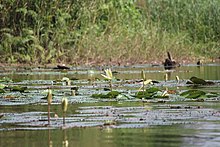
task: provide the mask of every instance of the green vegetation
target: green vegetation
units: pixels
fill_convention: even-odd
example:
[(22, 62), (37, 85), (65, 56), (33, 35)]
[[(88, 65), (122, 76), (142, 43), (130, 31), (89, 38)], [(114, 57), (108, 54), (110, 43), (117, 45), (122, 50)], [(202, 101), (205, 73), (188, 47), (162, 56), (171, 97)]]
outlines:
[(164, 57), (165, 51), (170, 51), (175, 58), (182, 59), (193, 59), (193, 57), (211, 57), (215, 58), (220, 52), (220, 44), (219, 46), (220, 32), (220, 0), (207, 1), (195, 0), (159, 0), (155, 1), (149, 0), (96, 0), (92, 1), (80, 0), (22, 0), (18, 1), (14, 0), (5, 0), (0, 2), (0, 61), (7, 63), (38, 63), (43, 64), (60, 62), (64, 62), (72, 64), (84, 63), (117, 62), (128, 62), (132, 63), (144, 61), (157, 60), (161, 61), (161, 57)]

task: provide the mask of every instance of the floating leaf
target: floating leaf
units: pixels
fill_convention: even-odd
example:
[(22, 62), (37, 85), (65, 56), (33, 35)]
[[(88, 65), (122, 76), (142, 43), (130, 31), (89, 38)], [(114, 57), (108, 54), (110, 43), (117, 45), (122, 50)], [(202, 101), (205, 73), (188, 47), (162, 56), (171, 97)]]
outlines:
[(199, 90), (190, 90), (183, 92), (179, 95), (182, 96), (183, 96), (187, 98), (198, 98), (206, 95), (206, 92)]
[(166, 95), (162, 92), (161, 91), (159, 88), (153, 87), (151, 87), (149, 88), (144, 91), (140, 91), (136, 93), (134, 97), (139, 98), (149, 99), (156, 98), (166, 98), (170, 96), (168, 94)]
[(196, 77), (192, 77), (191, 76), (190, 81), (192, 81), (193, 84), (197, 84), (206, 85), (208, 83), (204, 80)]
[(149, 93), (145, 91), (140, 91), (136, 93), (134, 97), (138, 98), (142, 99), (140, 98), (148, 99), (152, 99), (154, 94), (155, 93)]
[(4, 84), (0, 84), (0, 89), (4, 89), (6, 86)]
[(13, 82), (12, 79), (11, 79), (7, 77), (2, 77), (4, 78), (0, 79), (0, 82), (8, 82), (6, 83), (10, 82)]
[(121, 93), (117, 91), (112, 91), (106, 94), (94, 94), (90, 97), (97, 98), (117, 98), (117, 96)]
[(23, 92), (27, 89), (27, 87), (23, 87), (19, 86), (15, 85), (17, 86), (11, 86), (7, 87), (12, 91), (16, 91)]
[(0, 89), (0, 93), (5, 93), (4, 89)]
[(151, 87), (145, 90), (147, 91), (145, 92), (152, 93), (160, 91), (160, 89), (156, 87)]

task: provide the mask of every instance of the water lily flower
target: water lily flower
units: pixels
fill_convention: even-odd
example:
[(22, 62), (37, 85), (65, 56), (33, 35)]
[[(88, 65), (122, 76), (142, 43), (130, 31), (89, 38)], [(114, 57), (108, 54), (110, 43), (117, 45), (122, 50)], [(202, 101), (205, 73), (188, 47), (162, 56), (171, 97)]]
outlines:
[(141, 74), (142, 78), (145, 82), (146, 78), (144, 71), (142, 69)]
[(71, 84), (71, 80), (67, 77), (63, 77), (61, 81), (66, 83), (63, 83), (63, 85), (67, 85), (70, 86)]
[(152, 80), (150, 79), (143, 81), (143, 83), (141, 87), (140, 87), (138, 91), (140, 91), (142, 88), (144, 92), (144, 86), (149, 84), (153, 84)]
[(62, 98), (61, 105), (62, 105), (63, 115), (63, 124), (65, 124), (65, 116), (67, 109), (68, 105), (68, 101), (67, 98)]
[(62, 98), (62, 108), (63, 112), (66, 112), (67, 110), (68, 102), (67, 98)]
[(113, 79), (113, 75), (111, 69), (107, 69), (103, 71), (105, 71), (105, 74), (101, 74), (104, 78), (108, 80), (112, 80)]
[(114, 77), (113, 76), (111, 69), (107, 69), (103, 71), (105, 71), (105, 74), (101, 74), (105, 79), (109, 80), (109, 85), (112, 92), (112, 81)]
[(49, 105), (51, 105), (52, 101), (52, 91), (53, 90), (49, 89), (47, 95), (48, 106)]
[(179, 77), (179, 76), (176, 76), (176, 80), (178, 84), (180, 80)]
[(52, 102), (52, 90), (50, 89), (48, 89), (47, 99), (48, 103), (48, 125), (50, 125), (50, 106)]

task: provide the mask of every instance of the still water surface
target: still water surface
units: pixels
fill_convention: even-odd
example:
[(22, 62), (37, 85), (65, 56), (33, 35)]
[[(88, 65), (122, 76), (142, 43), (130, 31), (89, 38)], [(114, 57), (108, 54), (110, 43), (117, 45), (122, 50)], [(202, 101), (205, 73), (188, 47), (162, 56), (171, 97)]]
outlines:
[[(124, 124), (118, 124), (119, 127), (108, 126), (104, 127), (97, 126), (93, 127), (75, 127), (64, 129), (59, 128), (51, 129), (50, 127), (42, 129), (32, 127), (31, 129), (20, 128), (12, 129), (17, 127), (12, 125), (1, 123), (0, 126), (0, 146), (4, 147), (24, 146), (22, 147), (41, 146), (46, 146), (50, 147), (61, 146), (70, 147), (74, 146), (81, 147), (100, 147), (143, 146), (152, 147), (165, 146), (169, 147), (190, 146), (220, 146), (220, 101), (200, 102), (182, 102), (156, 103), (148, 104), (147, 107), (151, 107), (151, 110), (146, 110), (146, 113), (155, 110), (155, 115), (161, 116), (156, 112), (165, 112), (167, 116), (174, 111), (166, 108), (170, 105), (198, 106), (203, 109), (198, 109), (199, 113), (208, 113), (206, 114), (198, 114), (198, 117), (188, 118), (191, 115), (179, 119), (172, 118), (174, 121), (164, 118), (163, 119), (170, 123), (160, 123), (156, 124), (152, 122), (140, 127), (137, 125), (133, 124), (134, 127), (128, 123)], [(2, 72), (1, 77), (7, 76), (15, 80), (21, 81), (24, 80), (55, 80), (64, 77), (72, 77), (80, 79), (89, 79), (91, 70), (96, 70), (95, 75), (100, 79), (100, 71), (92, 68), (86, 69), (87, 68), (65, 72), (65, 73), (58, 71), (24, 71), (18, 72), (12, 71)], [(192, 66), (183, 66), (174, 71), (169, 73), (169, 81), (175, 81), (175, 76), (178, 75), (183, 80), (189, 79), (190, 77), (195, 76), (218, 83), (220, 79), (220, 65), (209, 65), (200, 67)], [(145, 69), (146, 77), (154, 80), (163, 81), (164, 75), (165, 73), (162, 67), (138, 66), (122, 68), (118, 67), (113, 68), (119, 73), (115, 76), (120, 79), (125, 79), (129, 80), (134, 79), (140, 79), (140, 71)], [(69, 105), (68, 112), (70, 114), (80, 114), (84, 111), (80, 110), (85, 107), (102, 106), (112, 106), (116, 108), (122, 107), (139, 107), (143, 105), (138, 102), (122, 102), (115, 102), (79, 103), (73, 103)], [(15, 113), (47, 111), (47, 105), (4, 105), (0, 105), (0, 113)], [(202, 88), (220, 92), (219, 83), (215, 86)], [(51, 109), (56, 109), (58, 115), (62, 114), (61, 108), (54, 104)], [(183, 115), (190, 110), (180, 110)], [(179, 114), (179, 111), (174, 110)], [(196, 113), (193, 110), (192, 113)]]

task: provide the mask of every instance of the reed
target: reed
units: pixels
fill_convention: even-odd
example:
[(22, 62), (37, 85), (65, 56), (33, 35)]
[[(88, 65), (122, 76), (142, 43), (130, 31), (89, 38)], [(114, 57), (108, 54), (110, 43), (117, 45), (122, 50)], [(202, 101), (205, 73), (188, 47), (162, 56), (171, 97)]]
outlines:
[(23, 0), (19, 1), (9, 0), (5, 0), (0, 3), (0, 61), (8, 63), (38, 63), (42, 64), (59, 62), (76, 63), (122, 62), (141, 62), (145, 61), (158, 60), (165, 56), (165, 52), (169, 50), (177, 58), (187, 58), (191, 59), (196, 56), (213, 57), (220, 53), (219, 47), (220, 31), (219, 27), (220, 23), (220, 1), (216, 0), (209, 1), (193, 0), (159, 0), (155, 1), (149, 0), (96, 0), (92, 1), (78, 0), (73, 1), (69, 0), (60, 1), (60, 0), (53, 1), (45, 0)]

